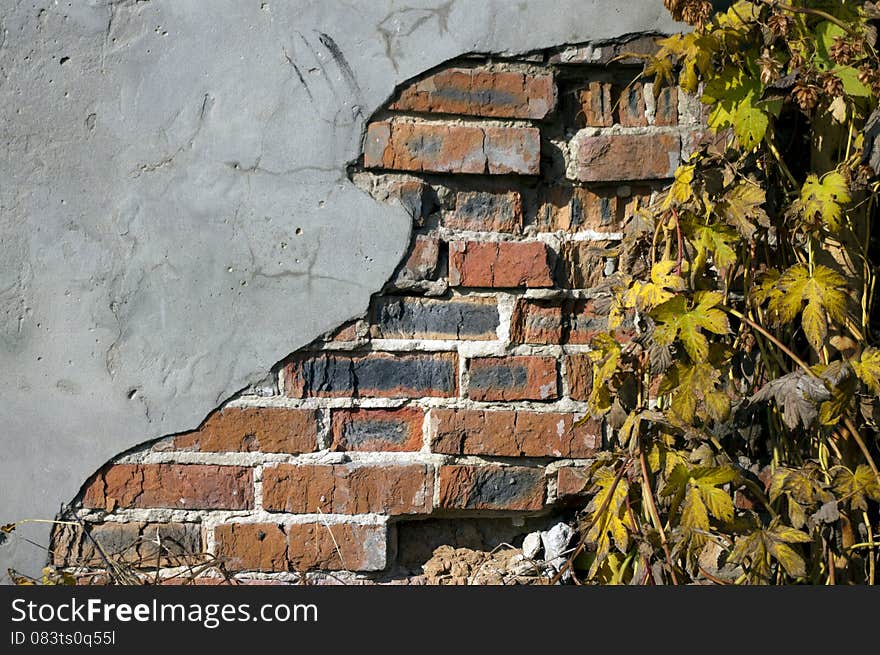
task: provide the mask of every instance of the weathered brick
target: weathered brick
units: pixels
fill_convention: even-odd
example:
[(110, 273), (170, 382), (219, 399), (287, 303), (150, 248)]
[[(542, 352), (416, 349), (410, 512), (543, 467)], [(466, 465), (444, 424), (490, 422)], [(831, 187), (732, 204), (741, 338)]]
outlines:
[(648, 134), (638, 134), (592, 135), (588, 130), (577, 134), (572, 144), (574, 155), (574, 161), (569, 174), (574, 179), (585, 182), (667, 179), (672, 177), (680, 162), (681, 146), (678, 135), (662, 133)]
[(540, 171), (540, 132), (534, 127), (489, 127), (391, 122), (370, 123), (365, 144), (364, 164), (368, 168), (381, 168), (394, 170), (476, 174), (514, 174), (537, 175)]
[(474, 455), (520, 457), (573, 457), (578, 458), (592, 456), (601, 444), (601, 423), (591, 419), (577, 423), (578, 416), (569, 413), (521, 411), (517, 410), (491, 411), (448, 409), (431, 409), (429, 416), (429, 431), (432, 452), (454, 455)]
[(618, 121), (622, 126), (629, 127), (644, 127), (648, 125), (648, 121), (646, 112), (645, 91), (644, 85), (640, 82), (635, 82), (628, 85), (622, 89), (618, 106)]
[(520, 299), (516, 302), (511, 322), (510, 338), (512, 343), (519, 344), (561, 344), (563, 339), (563, 310), (561, 304), (551, 301)]
[(553, 400), (557, 398), (557, 361), (551, 357), (512, 356), (510, 357), (487, 357), (471, 359), (468, 364), (469, 374), (468, 396), (473, 400), (480, 401), (542, 400)]
[(446, 227), (463, 230), (517, 233), (521, 230), (523, 220), (522, 197), (518, 191), (510, 191), (505, 193), (481, 191), (458, 192), (455, 196), (455, 209), (444, 216), (443, 220)]
[(317, 416), (316, 411), (281, 408), (225, 408), (211, 415), (199, 430), (174, 437), (173, 445), (174, 449), (208, 452), (262, 452), (299, 454), (317, 450)]
[(549, 74), (532, 75), (509, 71), (496, 72), (478, 69), (448, 68), (407, 86), (390, 106), (391, 110), (455, 114), (502, 118), (542, 119), (555, 108), (556, 92), (553, 76)]
[(614, 119), (612, 92), (612, 85), (606, 82), (592, 81), (586, 87), (576, 90), (577, 100), (577, 107), (575, 121), (576, 127), (607, 127), (613, 125)]
[(195, 523), (180, 523), (108, 522), (87, 526), (88, 536), (82, 526), (58, 525), (53, 533), (52, 542), (53, 565), (58, 566), (106, 566), (104, 554), (112, 561), (153, 566), (178, 566), (198, 561), (202, 549), (201, 526)]
[(593, 369), (592, 362), (587, 354), (577, 354), (566, 357), (566, 368), (569, 392), (571, 398), (578, 401), (587, 401), (592, 391)]
[(431, 512), (433, 493), (433, 468), (423, 465), (310, 465), (282, 465), (265, 468), (263, 475), (263, 505), (266, 510), (297, 513), (316, 513), (353, 514), (380, 513), (385, 515), (424, 514)]
[(438, 271), (440, 247), (440, 242), (437, 237), (425, 235), (416, 235), (413, 239), (405, 261), (401, 264), (396, 273), (394, 282), (399, 285), (405, 283), (417, 282), (436, 279)]
[(285, 389), (288, 396), (297, 398), (320, 397), (397, 397), (401, 398), (438, 397), (448, 397), (457, 395), (457, 361), (455, 353), (410, 354), (372, 353), (361, 355), (342, 353), (327, 354), (305, 354), (296, 356), (285, 367)]
[(539, 228), (544, 230), (573, 232), (589, 230), (600, 232), (616, 232), (621, 230), (626, 215), (627, 199), (619, 197), (617, 189), (590, 190), (582, 187), (562, 186), (549, 186), (544, 188), (540, 205), (537, 212), (537, 223)]
[(546, 489), (546, 481), (543, 468), (509, 466), (450, 465), (441, 467), (439, 473), (439, 484), (440, 488), (439, 507), (443, 509), (480, 510), (533, 511), (543, 508)]
[(678, 88), (674, 86), (665, 86), (660, 92), (655, 102), (654, 124), (657, 126), (673, 126), (678, 125), (679, 120), (678, 103)]
[(101, 472), (90, 481), (85, 491), (83, 502), (84, 507), (105, 509), (124, 508), (230, 509), (249, 509), (253, 507), (253, 482), (252, 469), (247, 467), (194, 464), (116, 464)]
[(422, 225), (426, 218), (437, 208), (437, 201), (433, 189), (421, 180), (407, 177), (390, 181), (386, 188), (387, 198), (396, 199), (400, 204), (410, 215), (417, 226)]
[(451, 285), (465, 287), (514, 288), (519, 287), (537, 288), (554, 286), (551, 268), (551, 251), (543, 242), (465, 242), (457, 241), (449, 243), (449, 281)]
[(469, 340), (495, 340), (499, 321), (497, 304), (494, 298), (478, 298), (456, 297), (448, 299), (434, 299), (399, 296), (388, 296), (375, 298), (372, 313), (372, 337), (387, 339), (446, 339)]
[(564, 340), (566, 344), (584, 345), (590, 343), (597, 333), (607, 329), (607, 314), (602, 313), (597, 310), (595, 301), (590, 299), (572, 301), (566, 308), (567, 320)]
[(589, 479), (587, 470), (582, 467), (576, 467), (573, 466), (560, 468), (557, 473), (557, 496), (561, 499), (582, 496), (587, 489)]
[(291, 568), (296, 571), (323, 570), (379, 571), (387, 567), (387, 528), (383, 525), (375, 525), (308, 523), (287, 526), (288, 540), (288, 558)]
[(348, 409), (332, 410), (331, 420), (334, 449), (354, 451), (419, 451), (422, 446), (422, 427), (425, 413), (417, 408), (403, 408), (394, 410), (374, 409)]
[(611, 247), (611, 243), (602, 241), (570, 241), (563, 243), (558, 261), (559, 276), (566, 288), (587, 289), (600, 285), (605, 278), (608, 261), (616, 259), (616, 250)]
[(220, 524), (214, 528), (214, 537), (216, 548), (216, 555), (229, 571), (242, 571), (286, 572), (290, 570), (288, 555), (287, 536), (282, 526), (270, 523), (247, 524), (241, 523)]

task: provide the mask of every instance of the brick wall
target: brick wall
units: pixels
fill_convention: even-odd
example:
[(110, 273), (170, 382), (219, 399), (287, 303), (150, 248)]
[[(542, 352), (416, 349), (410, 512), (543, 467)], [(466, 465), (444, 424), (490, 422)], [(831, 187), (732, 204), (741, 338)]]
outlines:
[(213, 413), (198, 431), (169, 437), (119, 457), (86, 484), (74, 510), (90, 527), (94, 541), (71, 525), (55, 531), (55, 564), (96, 563), (96, 544), (127, 557), (159, 561), (171, 571), (208, 552), (242, 579), (292, 580), (301, 572), (354, 572), (362, 578), (386, 580), (418, 574), (416, 550), (447, 521), (451, 534), (463, 531), (462, 523), (508, 520), (507, 539), (535, 516), (553, 516), (584, 503), (582, 467), (603, 445), (603, 425), (584, 416), (592, 377), (586, 356), (591, 336), (603, 327), (603, 285), (619, 266), (617, 245), (639, 204), (646, 204), (689, 151), (707, 139), (697, 102), (672, 88), (656, 96), (630, 60), (610, 61), (621, 53), (650, 50), (653, 41), (643, 38), (630, 43), (538, 53), (517, 59), (464, 57), (404, 86), (367, 126), (362, 160), (349, 173), (356, 184), (381, 201), (401, 203), (413, 216), (412, 247), (385, 289), (374, 296), (367, 315), (299, 351), (276, 367), (274, 377)]

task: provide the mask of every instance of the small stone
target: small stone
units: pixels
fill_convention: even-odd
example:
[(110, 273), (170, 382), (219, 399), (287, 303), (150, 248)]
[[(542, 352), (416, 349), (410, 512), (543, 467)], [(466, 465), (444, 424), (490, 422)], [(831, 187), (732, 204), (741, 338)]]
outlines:
[(560, 522), (549, 530), (541, 533), (541, 540), (543, 544), (545, 555), (545, 560), (549, 562), (561, 558), (566, 551), (573, 535), (574, 531), (572, 527), (565, 523)]
[(529, 559), (534, 559), (538, 556), (542, 549), (542, 533), (539, 531), (528, 534), (524, 539), (522, 548), (523, 556)]

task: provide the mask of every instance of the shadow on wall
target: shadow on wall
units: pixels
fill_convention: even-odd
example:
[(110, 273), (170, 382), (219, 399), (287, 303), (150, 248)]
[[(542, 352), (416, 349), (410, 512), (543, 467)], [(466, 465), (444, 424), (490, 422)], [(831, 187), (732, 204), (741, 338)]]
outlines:
[[(355, 184), (381, 201), (401, 203), (414, 218), (410, 250), (385, 288), (373, 297), (368, 315), (315, 341), (275, 367), (272, 376), (215, 411), (197, 431), (166, 437), (120, 455), (89, 480), (67, 513), (84, 527), (62, 526), (53, 535), (53, 564), (62, 568), (84, 563), (103, 575), (103, 551), (158, 564), (168, 576), (199, 560), (207, 577), (215, 576), (214, 559), (239, 580), (297, 581), (305, 571), (316, 580), (423, 582), (466, 581), (471, 570), (434, 554), (439, 545), (485, 551), (521, 548), (527, 535), (571, 520), (585, 501), (585, 469), (603, 445), (603, 424), (584, 417), (592, 383), (589, 338), (605, 326), (608, 290), (618, 270), (635, 271), (646, 264), (619, 250), (623, 231), (637, 228), (636, 213), (693, 149), (714, 144), (697, 101), (672, 87), (658, 92), (639, 78), (639, 62), (628, 55), (653, 52), (653, 39), (645, 36), (626, 41), (584, 45), (508, 58), (479, 55), (462, 57), (407, 83), (368, 123), (362, 160), (349, 171)], [(551, 558), (531, 543), (528, 558)], [(621, 329), (617, 338), (631, 340), (632, 330)]]

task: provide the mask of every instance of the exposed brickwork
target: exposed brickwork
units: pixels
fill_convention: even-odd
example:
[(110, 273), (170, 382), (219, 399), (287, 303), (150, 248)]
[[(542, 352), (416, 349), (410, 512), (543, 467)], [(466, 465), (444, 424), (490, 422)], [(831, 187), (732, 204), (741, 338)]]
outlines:
[[(403, 564), (427, 560), (417, 552), (441, 544), (411, 535), (452, 523), (465, 542), (487, 543), (501, 534), (511, 543), (529, 521), (553, 522), (586, 506), (588, 464), (602, 450), (607, 424), (586, 417), (592, 386), (591, 340), (608, 326), (609, 290), (615, 275), (649, 265), (621, 254), (621, 240), (685, 156), (700, 146), (723, 150), (725, 136), (707, 132), (705, 112), (689, 94), (635, 79), (637, 69), (626, 53), (657, 51), (652, 38), (636, 37), (625, 42), (574, 46), (525, 58), (469, 57), (438, 68), (406, 85), (367, 122), (363, 156), (349, 171), (352, 182), (379, 202), (400, 205), (412, 218), (411, 244), (385, 286), (373, 296), (365, 313), (320, 337), (273, 367), (273, 375), (208, 417), (199, 429), (155, 442), (115, 460), (85, 485), (79, 510), (101, 547), (129, 563), (154, 558), (165, 568), (216, 555), (245, 584), (297, 582), (301, 571), (361, 572), (360, 582), (395, 576)], [(76, 526), (55, 529), (53, 562), (102, 568), (93, 545)], [(635, 337), (634, 325), (613, 332), (621, 344)], [(495, 523), (489, 534), (470, 527), (477, 521)]]
[(556, 88), (552, 75), (532, 75), (509, 71), (495, 72), (477, 69), (453, 68), (443, 70), (405, 88), (398, 99), (390, 105), (390, 109), (404, 111), (457, 114), (488, 117), (542, 119), (555, 108)]
[(173, 447), (180, 450), (195, 450), (205, 452), (232, 452), (305, 453), (317, 450), (317, 415), (315, 411), (283, 408), (226, 408), (210, 416), (200, 430), (175, 437)]
[(295, 358), (285, 369), (286, 393), (293, 398), (322, 397), (389, 397), (412, 398), (431, 396), (454, 396), (457, 388), (456, 357), (453, 353), (430, 354), (408, 354), (404, 355), (377, 353), (361, 356), (341, 354), (334, 355), (307, 355)]
[(150, 566), (155, 566), (157, 562), (162, 566), (178, 566), (195, 563), (203, 549), (200, 525), (195, 523), (180, 523), (109, 522), (101, 524), (78, 526), (64, 524), (57, 526), (53, 539), (52, 563), (56, 566), (103, 566), (105, 556), (113, 561)]
[(263, 505), (266, 510), (305, 514), (322, 513), (350, 514), (379, 513), (390, 515), (431, 513), (433, 476), (426, 465), (317, 465), (303, 464), (266, 467), (263, 478)]
[(252, 470), (246, 467), (193, 464), (116, 464), (96, 476), (88, 485), (84, 494), (83, 503), (85, 507), (106, 509), (125, 508), (227, 509), (249, 509), (253, 507), (253, 483)]
[(372, 409), (344, 409), (332, 411), (332, 421), (333, 449), (340, 450), (391, 452), (420, 450), (422, 446), (422, 428), (424, 420), (424, 412), (417, 408), (404, 408), (394, 410)]
[(537, 175), (540, 171), (540, 134), (536, 128), (483, 127), (393, 122), (372, 123), (368, 129), (365, 151), (365, 166), (369, 168), (409, 171), (473, 174), (512, 174)]
[(394, 339), (444, 339), (467, 340), (492, 340), (496, 338), (500, 319), (495, 299), (459, 297), (444, 300), (413, 297), (390, 296), (376, 298), (373, 305), (373, 324), (372, 333), (375, 338)]
[(583, 182), (605, 182), (627, 180), (654, 180), (672, 178), (676, 169), (680, 162), (680, 137), (676, 134), (659, 133), (651, 134), (628, 134), (594, 135), (586, 131), (577, 136), (572, 144), (574, 154), (571, 169), (571, 178)]
[(563, 467), (558, 470), (557, 477), (557, 494), (559, 498), (564, 499), (574, 497), (582, 496), (587, 489), (588, 481), (588, 477), (586, 469), (579, 467)]
[(439, 505), (442, 509), (457, 510), (501, 510), (514, 511), (537, 510), (543, 506), (546, 489), (546, 481), (543, 469), (530, 467), (521, 467), (454, 465), (441, 467), (439, 474), (440, 496)]
[(455, 241), (449, 244), (449, 277), (451, 285), (465, 287), (512, 288), (520, 287), (540, 288), (553, 287), (549, 248), (542, 242), (473, 242)]
[(484, 191), (471, 191), (456, 193), (454, 209), (443, 216), (443, 222), (446, 227), (463, 230), (510, 233), (520, 232), (523, 221), (522, 195), (518, 192), (512, 191), (504, 193)]
[(472, 400), (487, 401), (533, 400), (538, 401), (553, 400), (557, 398), (557, 362), (555, 358), (547, 357), (519, 356), (521, 357), (492, 357), (471, 359), (469, 363), (469, 380), (468, 395)]
[(569, 413), (543, 412), (532, 412), (523, 410), (503, 411), (493, 411), (438, 409), (431, 411), (429, 418), (432, 451), (451, 455), (480, 455), (518, 457), (590, 457), (601, 444), (601, 431), (598, 422), (589, 419), (576, 427), (577, 416)]

